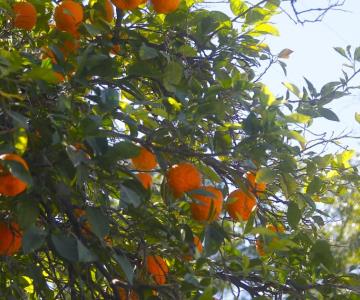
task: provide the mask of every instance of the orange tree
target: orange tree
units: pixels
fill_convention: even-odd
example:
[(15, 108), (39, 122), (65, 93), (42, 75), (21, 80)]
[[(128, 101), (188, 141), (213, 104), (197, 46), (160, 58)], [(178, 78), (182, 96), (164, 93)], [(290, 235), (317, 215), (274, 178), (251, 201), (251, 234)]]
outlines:
[[(281, 0), (265, 0), (251, 3), (239, 0), (223, 1), (223, 6), (230, 16), (201, 1), (189, 0), (153, 0), (149, 2), (138, 0), (59, 1), (33, 0), (26, 2), (0, 0), (0, 212), (1, 222), (0, 249), (0, 299), (238, 299), (243, 294), (256, 299), (336, 299), (359, 299), (359, 278), (353, 270), (360, 266), (352, 247), (347, 249), (343, 231), (337, 240), (326, 225), (337, 216), (346, 216), (345, 201), (351, 201), (344, 195), (356, 192), (359, 181), (357, 169), (350, 160), (354, 153), (340, 148), (334, 154), (322, 151), (325, 145), (338, 143), (338, 138), (313, 135), (310, 127), (313, 119), (321, 117), (338, 122), (336, 114), (323, 106), (349, 93), (349, 83), (357, 75), (356, 62), (360, 60), (360, 50), (336, 48), (351, 67), (338, 81), (328, 83), (318, 91), (308, 79), (303, 89), (286, 82), (287, 93), (277, 98), (261, 80), (261, 61), (280, 64), (286, 72), (285, 58), (292, 52), (287, 49), (274, 56), (263, 40), (265, 34), (278, 34), (278, 30), (270, 22), (272, 16), (280, 11)], [(327, 214), (328, 203), (341, 208), (341, 214)]]

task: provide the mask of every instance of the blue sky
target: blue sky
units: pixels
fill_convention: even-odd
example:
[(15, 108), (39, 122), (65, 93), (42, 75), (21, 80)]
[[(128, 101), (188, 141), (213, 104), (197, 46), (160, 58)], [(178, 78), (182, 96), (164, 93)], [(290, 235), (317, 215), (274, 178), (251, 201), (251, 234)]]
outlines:
[[(313, 82), (315, 86), (319, 88), (328, 82), (337, 80), (341, 75), (342, 64), (346, 61), (332, 49), (336, 46), (344, 47), (351, 44), (353, 48), (360, 46), (360, 35), (358, 30), (360, 27), (360, 0), (347, 0), (344, 8), (347, 12), (334, 11), (328, 13), (322, 22), (316, 23), (308, 23), (303, 26), (294, 24), (288, 17), (283, 14), (275, 17), (273, 21), (277, 26), (280, 31), (280, 37), (268, 37), (267, 41), (273, 53), (277, 53), (286, 48), (291, 48), (294, 52), (288, 60), (284, 60), (288, 66), (288, 75), (286, 79), (279, 65), (274, 67), (263, 77), (263, 81), (267, 84), (274, 93), (282, 96), (285, 90), (281, 83), (285, 81), (291, 82), (300, 87), (304, 85), (303, 76)], [(352, 135), (360, 136), (360, 125), (355, 121), (354, 116), (355, 112), (360, 112), (360, 91), (355, 91), (353, 95), (337, 100), (326, 107), (333, 109), (340, 119), (340, 122), (333, 122), (325, 120), (318, 120), (312, 125), (312, 129), (317, 132), (339, 133), (344, 130), (347, 132), (352, 131)], [(347, 140), (343, 142), (352, 148), (360, 150), (359, 141), (355, 140)], [(352, 85), (360, 85), (360, 75), (352, 81)], [(299, 4), (307, 2), (305, 0), (300, 0)], [(315, 1), (311, 1), (312, 5)]]

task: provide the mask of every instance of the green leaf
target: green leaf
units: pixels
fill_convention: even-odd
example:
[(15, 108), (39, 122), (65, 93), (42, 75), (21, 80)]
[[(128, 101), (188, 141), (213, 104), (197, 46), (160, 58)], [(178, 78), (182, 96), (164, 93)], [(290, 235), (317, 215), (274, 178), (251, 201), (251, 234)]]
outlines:
[(17, 112), (13, 111), (9, 111), (7, 110), (6, 112), (12, 119), (15, 125), (19, 127), (24, 127), (22, 128), (28, 129), (28, 127), (29, 119), (21, 114)]
[(302, 217), (301, 211), (296, 203), (292, 201), (289, 201), (287, 213), (287, 220), (290, 226), (295, 229), (298, 225), (300, 220), (301, 220), (301, 215)]
[(97, 260), (98, 259), (96, 255), (89, 249), (79, 240), (77, 240), (78, 257), (78, 261), (87, 263), (88, 262), (93, 262)]
[(270, 183), (273, 182), (276, 177), (276, 173), (275, 171), (265, 167), (261, 167), (256, 173), (256, 182)]
[(259, 96), (261, 103), (267, 106), (271, 106), (276, 100), (276, 98), (267, 85), (262, 85), (261, 88), (261, 92)]
[(106, 235), (108, 235), (110, 229), (109, 222), (108, 218), (107, 217), (100, 208), (91, 207), (87, 207), (86, 210), (86, 215), (87, 219), (90, 223), (92, 232), (100, 239), (102, 240)]
[(249, 218), (247, 222), (244, 230), (244, 234), (247, 234), (251, 232), (254, 227), (255, 223), (254, 224), (255, 219), (256, 211), (255, 209), (254, 211), (252, 211)]
[(357, 47), (354, 52), (354, 58), (356, 61), (360, 61), (360, 47)]
[(260, 21), (263, 21), (267, 19), (265, 16), (268, 14), (268, 10), (256, 7), (256, 8), (251, 9), (246, 15), (246, 23), (249, 24), (254, 24)]
[(26, 229), (34, 225), (40, 212), (36, 201), (25, 199), (23, 200), (18, 202), (16, 209), (16, 213), (18, 222), (19, 223), (21, 228)]
[(357, 113), (356, 111), (355, 115), (355, 119), (359, 124), (360, 122), (360, 113)]
[(311, 120), (312, 118), (310, 116), (299, 113), (294, 113), (289, 115), (288, 115), (285, 117), (288, 122), (295, 123), (299, 123), (308, 124)]
[(51, 236), (51, 240), (55, 248), (55, 249), (59, 255), (71, 262), (77, 262), (78, 260), (78, 246), (77, 239), (73, 236), (65, 235), (67, 234), (61, 233), (57, 234), (53, 233)]
[(31, 175), (25, 168), (22, 164), (16, 161), (4, 160), (2, 160), (1, 164), (7, 168), (10, 172), (13, 175), (22, 181), (28, 184), (29, 187), (33, 185), (33, 181)]
[(347, 57), (346, 53), (344, 49), (340, 47), (334, 47), (334, 50), (344, 57), (347, 58)]
[(312, 261), (315, 265), (323, 264), (324, 266), (330, 270), (331, 270), (335, 267), (335, 263), (334, 258), (331, 251), (330, 246), (328, 242), (324, 240), (317, 240), (313, 246), (312, 247), (310, 252)]
[(213, 255), (217, 253), (224, 240), (226, 236), (226, 234), (224, 230), (219, 224), (215, 223), (208, 224), (205, 230), (205, 240), (204, 245), (205, 243), (205, 256), (209, 256)]
[(139, 55), (142, 60), (145, 60), (152, 59), (159, 56), (157, 55), (159, 55), (157, 50), (151, 47), (149, 47), (144, 43), (143, 43), (140, 48), (139, 51)]
[(123, 141), (113, 145), (111, 148), (109, 148), (106, 154), (106, 157), (111, 159), (113, 161), (123, 160), (131, 158), (137, 156), (140, 152), (140, 147), (137, 146), (131, 142), (127, 141)]
[(178, 63), (174, 61), (171, 61), (166, 67), (164, 73), (164, 78), (163, 76), (164, 81), (165, 81), (170, 84), (175, 84), (175, 85), (179, 84), (183, 76), (183, 67)]
[(117, 262), (118, 262), (126, 277), (129, 283), (131, 284), (133, 283), (134, 273), (133, 268), (127, 257), (125, 255), (118, 253), (119, 254), (114, 254), (114, 257)]
[(23, 252), (26, 254), (30, 253), (40, 248), (43, 244), (47, 235), (47, 231), (35, 226), (35, 225), (30, 226), (27, 230), (26, 229), (23, 235), (22, 246)]
[(340, 121), (336, 114), (332, 111), (329, 109), (321, 107), (320, 108), (319, 106), (318, 111), (320, 114), (322, 116), (329, 120), (334, 121), (340, 122), (338, 121)]
[(230, 6), (231, 10), (235, 16), (239, 15), (245, 12), (248, 8), (244, 0), (230, 0)]
[(129, 187), (122, 184), (121, 187), (121, 201), (122, 201), (128, 205), (133, 205), (135, 208), (140, 206), (142, 202), (142, 198), (140, 194), (136, 191)]
[(28, 136), (26, 131), (25, 128), (17, 127), (19, 128), (16, 128), (14, 133), (13, 136), (13, 143), (17, 153), (21, 155), (24, 154), (27, 148), (28, 142)]
[(261, 35), (264, 34), (269, 34), (274, 36), (278, 36), (280, 35), (278, 29), (273, 25), (269, 23), (263, 23), (256, 26), (255, 25), (254, 32), (253, 31), (252, 34), (253, 36), (255, 31), (255, 33), (258, 33), (255, 36), (258, 34)]
[(320, 192), (321, 186), (322, 188), (323, 181), (317, 176), (315, 176), (312, 180), (307, 187), (306, 192), (309, 195), (311, 195), (315, 193)]
[(291, 92), (296, 96), (299, 98), (301, 98), (301, 94), (299, 88), (295, 85), (291, 83), (287, 82), (283, 82), (283, 85)]
[(31, 70), (23, 75), (23, 76), (25, 80), (42, 80), (48, 83), (55, 83), (57, 82), (57, 78), (54, 76), (49, 76), (49, 74), (53, 74), (53, 70), (45, 67), (35, 66), (31, 69)]

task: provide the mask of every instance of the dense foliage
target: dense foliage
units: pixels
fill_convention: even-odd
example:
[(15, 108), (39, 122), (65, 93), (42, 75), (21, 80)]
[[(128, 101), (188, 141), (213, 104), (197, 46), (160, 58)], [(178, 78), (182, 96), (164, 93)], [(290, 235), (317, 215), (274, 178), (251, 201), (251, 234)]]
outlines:
[(271, 22), (271, 17), (280, 12), (281, 0), (250, 1), (234, 0), (224, 1), (223, 6), (232, 10), (232, 17), (214, 9), (211, 4), (193, 0), (183, 0), (175, 11), (164, 14), (155, 12), (151, 3), (137, 3), (135, 9), (124, 11), (116, 7), (114, 19), (109, 1), (75, 1), (83, 7), (83, 15), (72, 16), (68, 9), (53, 16), (60, 1), (31, 0), (38, 15), (15, 21), (14, 1), (0, 0), (0, 154), (17, 153), (26, 163), (1, 155), (0, 182), (1, 235), (0, 240), (0, 299), (238, 299), (243, 295), (259, 299), (359, 299), (359, 190), (360, 177), (352, 159), (355, 152), (340, 148), (335, 154), (325, 151), (327, 145), (339, 141), (312, 132), (311, 125), (315, 117), (339, 121), (335, 113), (325, 106), (335, 99), (346, 96), (352, 87), (348, 85), (358, 72), (356, 62), (360, 61), (360, 49), (336, 48), (348, 65), (341, 78), (318, 89), (307, 79), (302, 89), (291, 83), (285, 83), (287, 93), (277, 98), (261, 80), (264, 63), (280, 64), (286, 73), (285, 60), (291, 51), (287, 49), (274, 56), (263, 40), (266, 34), (278, 35), (278, 30)]

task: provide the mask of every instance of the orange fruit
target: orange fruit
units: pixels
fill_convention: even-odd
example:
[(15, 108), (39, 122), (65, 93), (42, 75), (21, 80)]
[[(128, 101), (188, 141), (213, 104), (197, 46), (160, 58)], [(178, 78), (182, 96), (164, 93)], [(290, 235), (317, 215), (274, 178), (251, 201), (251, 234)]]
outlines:
[(184, 193), (192, 190), (197, 189), (201, 186), (202, 179), (201, 174), (193, 164), (185, 162), (177, 164), (171, 167), (167, 174), (167, 183), (175, 198), (181, 197)]
[(242, 221), (246, 221), (248, 220), (253, 209), (256, 205), (256, 200), (254, 196), (246, 194), (246, 193), (239, 189), (234, 191), (228, 196), (228, 202), (226, 206), (227, 211), (232, 219), (237, 221), (242, 220)]
[(152, 184), (152, 176), (148, 173), (140, 173), (136, 175), (138, 180), (139, 180), (145, 189), (150, 189)]
[(246, 177), (249, 183), (250, 190), (253, 194), (258, 196), (266, 190), (266, 185), (268, 184), (261, 182), (256, 182), (256, 174), (252, 172), (248, 172), (246, 175)]
[(129, 293), (123, 288), (119, 288), (118, 290), (119, 300), (139, 300), (139, 298), (136, 292), (132, 290), (131, 289)]
[(146, 267), (149, 274), (151, 274), (154, 280), (157, 284), (161, 285), (166, 283), (166, 276), (169, 271), (168, 267), (166, 263), (163, 258), (157, 255), (153, 256), (147, 256), (146, 259)]
[(42, 52), (41, 59), (45, 59), (49, 58), (51, 60), (52, 64), (57, 64), (56, 57), (53, 51), (48, 48), (42, 48)]
[(19, 155), (15, 154), (4, 154), (0, 156), (0, 194), (6, 196), (15, 196), (23, 192), (27, 187), (27, 183), (24, 182), (19, 179), (13, 175), (11, 173), (4, 170), (1, 165), (1, 161), (16, 161), (20, 163), (26, 170), (30, 170), (25, 160), (22, 159)]
[(115, 55), (119, 54), (119, 53), (121, 50), (121, 46), (118, 44), (114, 44), (110, 51), (110, 53)]
[(149, 171), (153, 169), (157, 166), (157, 162), (156, 157), (153, 153), (146, 149), (147, 148), (141, 147), (140, 152), (137, 156), (132, 158), (132, 163), (136, 169), (145, 171)]
[(110, 0), (97, 0), (92, 7), (94, 10), (94, 14), (91, 18), (92, 23), (94, 20), (95, 19), (100, 17), (104, 19), (108, 22), (111, 23), (114, 17), (114, 9), (112, 4)]
[(81, 4), (70, 0), (65, 0), (59, 5), (55, 8), (55, 12), (54, 17), (56, 24), (56, 28), (61, 31), (65, 31), (77, 35), (77, 30), (79, 26), (83, 20), (83, 9)]
[(260, 256), (265, 256), (266, 252), (265, 252), (263, 243), (260, 239), (256, 239), (255, 243), (255, 247), (257, 252), (259, 255)]
[(124, 10), (133, 10), (137, 8), (142, 4), (146, 2), (146, 0), (111, 0), (114, 5), (118, 8)]
[(54, 71), (53, 74), (55, 77), (57, 81), (57, 83), (59, 83), (65, 81), (65, 79), (64, 75), (59, 72)]
[(63, 46), (58, 48), (61, 49), (59, 50), (63, 53), (64, 57), (65, 58), (72, 54), (76, 53), (80, 46), (79, 40), (75, 39), (67, 39), (63, 41)]
[[(82, 209), (78, 208), (75, 208), (74, 210), (74, 214), (81, 226), (81, 232), (84, 236), (88, 237), (91, 235), (91, 231), (92, 232), (90, 223), (86, 220), (83, 220), (86, 216), (86, 211)], [(82, 220), (80, 220), (81, 218)]]
[(189, 261), (193, 259), (193, 253), (195, 252), (194, 249), (196, 248), (200, 254), (203, 250), (203, 247), (201, 241), (198, 236), (194, 235), (193, 239), (193, 243), (192, 247), (193, 251), (189, 250), (189, 254), (185, 256), (184, 255), (184, 259)]
[(285, 231), (285, 229), (283, 225), (281, 224), (274, 225), (272, 224), (268, 224), (267, 223), (266, 228), (276, 233), (284, 233)]
[(110, 0), (105, 0), (104, 6), (105, 14), (105, 20), (110, 23), (113, 20), (114, 16), (114, 9), (112, 4)]
[(18, 224), (14, 222), (8, 224), (4, 222), (0, 222), (0, 255), (3, 255), (10, 256), (18, 252), (21, 247), (22, 243), (22, 233)]
[(26, 30), (30, 30), (36, 25), (37, 19), (37, 12), (35, 8), (31, 3), (27, 2), (18, 2), (13, 4), (13, 11), (15, 16), (14, 21), (14, 25), (17, 29), (18, 28)]
[(201, 189), (214, 195), (212, 196), (207, 196), (200, 194), (193, 194), (192, 197), (196, 200), (191, 203), (191, 211), (193, 219), (199, 221), (208, 221), (210, 222), (216, 220), (219, 216), (222, 210), (223, 198), (221, 191), (211, 186), (205, 186), (201, 188)]
[(152, 6), (153, 4), (153, 8), (157, 13), (161, 13), (166, 14), (176, 11), (179, 6), (181, 1), (179, 0), (151, 0)]
[[(276, 233), (281, 233), (285, 232), (285, 229), (282, 224), (272, 225), (274, 224), (268, 224), (267, 223), (266, 228)], [(259, 256), (263, 256), (266, 255), (266, 251), (265, 251), (263, 242), (261, 239), (257, 239), (255, 243), (256, 251), (258, 252)], [(273, 237), (272, 240), (275, 241), (279, 239), (277, 237)]]

